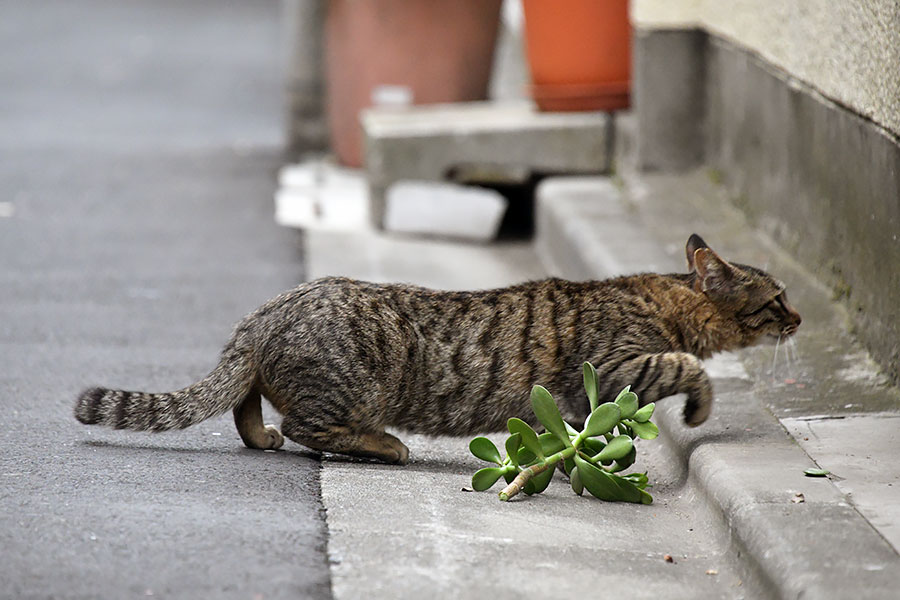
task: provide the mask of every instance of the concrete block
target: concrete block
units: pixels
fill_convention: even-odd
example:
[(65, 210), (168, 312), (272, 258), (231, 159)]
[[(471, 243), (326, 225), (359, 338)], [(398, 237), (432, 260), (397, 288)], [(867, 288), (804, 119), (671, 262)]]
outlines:
[(384, 224), (386, 230), (392, 232), (462, 238), (487, 242), (496, 237), (508, 203), (500, 193), (490, 189), (447, 183), (423, 181), (400, 181), (390, 186), (387, 191)]
[(518, 174), (524, 168), (533, 173), (603, 173), (609, 170), (611, 154), (611, 116), (606, 113), (539, 113), (529, 101), (421, 106), (402, 110), (374, 109), (363, 112), (362, 123), (365, 134), (365, 162), (370, 180), (373, 223), (380, 228), (384, 223), (386, 189), (398, 180), (445, 180), (456, 168), (487, 164), (501, 175), (505, 169)]

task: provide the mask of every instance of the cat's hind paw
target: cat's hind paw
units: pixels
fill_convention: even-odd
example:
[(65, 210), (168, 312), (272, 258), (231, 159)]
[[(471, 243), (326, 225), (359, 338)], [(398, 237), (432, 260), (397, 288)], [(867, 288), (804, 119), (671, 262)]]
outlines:
[(264, 442), (261, 446), (261, 449), (277, 449), (282, 447), (284, 443), (284, 437), (276, 426), (271, 424), (265, 426), (265, 433)]

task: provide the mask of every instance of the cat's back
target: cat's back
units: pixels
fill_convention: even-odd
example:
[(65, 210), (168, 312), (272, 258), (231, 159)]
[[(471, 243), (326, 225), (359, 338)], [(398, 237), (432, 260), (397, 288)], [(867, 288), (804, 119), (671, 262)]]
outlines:
[(265, 303), (247, 317), (248, 320), (272, 318), (284, 318), (292, 315), (309, 317), (316, 316), (322, 317), (331, 314), (339, 314), (346, 311), (371, 309), (379, 302), (384, 303), (391, 294), (390, 288), (400, 286), (374, 283), (343, 277), (329, 276), (302, 283), (295, 287), (278, 295)]

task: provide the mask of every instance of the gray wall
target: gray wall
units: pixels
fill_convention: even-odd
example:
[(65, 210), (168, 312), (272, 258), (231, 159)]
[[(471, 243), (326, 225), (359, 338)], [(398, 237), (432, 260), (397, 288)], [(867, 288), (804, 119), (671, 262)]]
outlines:
[(708, 46), (706, 148), (707, 162), (724, 173), (725, 181), (734, 190), (739, 205), (761, 226), (833, 288), (835, 298), (846, 302), (858, 334), (895, 381), (900, 380), (900, 157), (900, 144), (890, 133), (866, 119), (793, 82), (781, 71), (724, 41), (712, 38)]

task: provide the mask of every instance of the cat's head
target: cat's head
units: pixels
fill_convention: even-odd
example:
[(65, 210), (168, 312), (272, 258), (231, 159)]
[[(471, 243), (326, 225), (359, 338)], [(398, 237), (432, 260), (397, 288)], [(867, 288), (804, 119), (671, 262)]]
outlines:
[(751, 345), (766, 337), (775, 338), (792, 336), (796, 332), (801, 322), (800, 314), (788, 303), (784, 284), (762, 270), (750, 266), (727, 262), (716, 254), (698, 235), (692, 234), (687, 243), (686, 252), (689, 270), (696, 275), (694, 281), (696, 291), (703, 293), (726, 315), (734, 320), (742, 336), (741, 345)]

